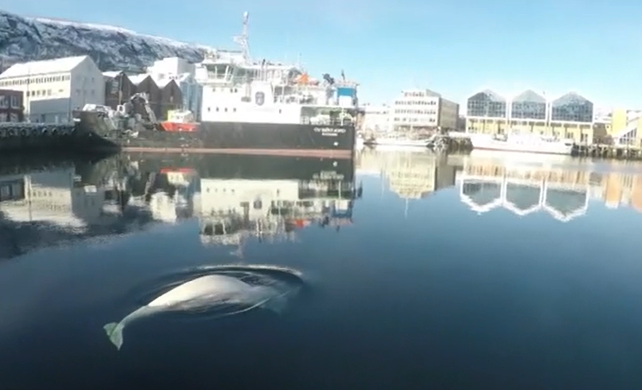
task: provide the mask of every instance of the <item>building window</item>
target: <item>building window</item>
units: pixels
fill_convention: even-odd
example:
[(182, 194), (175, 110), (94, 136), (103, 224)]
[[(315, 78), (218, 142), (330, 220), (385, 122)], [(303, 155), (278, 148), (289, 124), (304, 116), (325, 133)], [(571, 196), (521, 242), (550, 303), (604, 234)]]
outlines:
[(11, 107), (14, 108), (20, 108), (19, 105), (19, 100), (17, 96), (11, 96)]
[(9, 107), (9, 101), (7, 96), (0, 96), (0, 107), (5, 108)]
[(12, 122), (19, 122), (19, 117), (17, 113), (10, 113), (10, 116), (9, 121)]

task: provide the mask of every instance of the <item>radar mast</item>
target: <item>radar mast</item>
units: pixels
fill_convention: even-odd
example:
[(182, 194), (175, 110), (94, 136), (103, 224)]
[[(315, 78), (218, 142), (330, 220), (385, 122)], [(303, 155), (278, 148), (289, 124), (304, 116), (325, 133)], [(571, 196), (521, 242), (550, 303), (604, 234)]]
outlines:
[(234, 41), (241, 46), (242, 53), (246, 62), (248, 63), (252, 63), (249, 48), (248, 40), (249, 18), (249, 14), (246, 10), (243, 15), (243, 24), (242, 35), (234, 37)]

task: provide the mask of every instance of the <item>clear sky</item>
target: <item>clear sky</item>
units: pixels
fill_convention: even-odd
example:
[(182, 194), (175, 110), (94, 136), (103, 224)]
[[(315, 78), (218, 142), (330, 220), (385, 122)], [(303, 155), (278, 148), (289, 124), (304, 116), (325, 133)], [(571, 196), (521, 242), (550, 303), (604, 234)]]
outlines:
[(116, 25), (140, 32), (220, 47), (234, 47), (230, 37), (240, 31), (243, 11), (250, 11), (250, 46), (254, 57), (295, 61), (299, 52), (302, 62), (314, 77), (326, 72), (338, 76), (343, 68), (347, 77), (361, 82), (360, 100), (377, 104), (392, 99), (404, 88), (429, 88), (442, 93), (446, 97), (461, 102), (482, 88), (489, 88), (501, 93), (516, 93), (527, 88), (554, 96), (570, 90), (577, 91), (601, 106), (642, 107), (642, 0), (549, 0), (527, 1), (491, 0), (461, 0), (437, 2), (430, 0), (233, 0), (184, 0), (180, 1), (116, 0), (102, 2), (82, 0), (0, 0), (0, 9), (28, 16), (42, 16)]

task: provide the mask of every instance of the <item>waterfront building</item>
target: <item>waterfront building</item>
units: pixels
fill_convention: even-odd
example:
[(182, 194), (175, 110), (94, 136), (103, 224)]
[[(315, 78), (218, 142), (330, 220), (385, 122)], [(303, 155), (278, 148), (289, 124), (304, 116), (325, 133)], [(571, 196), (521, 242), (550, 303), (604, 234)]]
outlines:
[(182, 94), (182, 108), (191, 111), (196, 119), (200, 121), (201, 117), (203, 87), (195, 80), (196, 70), (196, 65), (177, 57), (170, 57), (157, 61), (146, 70), (159, 84), (166, 79), (174, 80), (180, 89)]
[(105, 83), (105, 105), (115, 110), (116, 110), (118, 105), (121, 105), (128, 101), (136, 92), (136, 87), (129, 78), (123, 71), (112, 71), (108, 72), (103, 72), (103, 76)]
[(365, 105), (363, 108), (365, 113), (362, 125), (362, 129), (368, 132), (386, 132), (391, 130), (391, 111), (389, 106), (384, 104), (385, 105)]
[(393, 104), (391, 109), (392, 117), (391, 125), (394, 130), (424, 129), (429, 130), (441, 129), (450, 130), (456, 130), (459, 116), (459, 105), (456, 103), (442, 97), (442, 95), (428, 89), (403, 90)]
[(529, 89), (511, 98), (503, 96), (496, 92), (487, 89), (476, 93), (467, 99), (466, 131), (470, 133), (505, 134), (513, 132), (538, 134), (572, 140), (577, 143), (590, 144), (598, 137), (606, 135), (604, 126), (595, 126), (594, 117), (594, 103), (573, 91), (554, 99), (549, 99), (542, 94)]
[(612, 110), (610, 117), (610, 122), (607, 126), (606, 131), (614, 143), (621, 145), (626, 145), (642, 147), (642, 110), (635, 110), (618, 108)]
[(72, 110), (81, 108), (86, 104), (93, 104), (104, 105), (105, 95), (104, 91), (105, 85), (102, 73), (92, 59), (88, 56), (79, 56), (15, 64), (0, 75), (0, 88), (21, 91), (24, 97), (24, 115), (32, 122), (72, 122)]
[(160, 119), (167, 119), (169, 111), (181, 108), (183, 104), (183, 98), (181, 90), (175, 79), (165, 78), (165, 79), (156, 81), (156, 83), (159, 88), (161, 93), (160, 98)]
[(150, 74), (139, 74), (128, 76), (135, 87), (135, 93), (145, 94), (147, 98), (150, 109), (153, 111), (157, 119), (161, 119), (161, 107), (162, 93), (161, 89)]
[(24, 119), (23, 92), (14, 90), (0, 89), (0, 122), (22, 122)]

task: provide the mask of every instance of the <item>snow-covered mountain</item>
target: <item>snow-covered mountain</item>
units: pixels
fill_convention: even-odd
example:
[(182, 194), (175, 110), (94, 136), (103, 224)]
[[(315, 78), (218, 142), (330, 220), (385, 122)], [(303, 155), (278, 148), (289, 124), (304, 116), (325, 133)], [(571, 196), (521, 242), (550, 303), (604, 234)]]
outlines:
[(136, 71), (150, 65), (155, 61), (167, 57), (180, 57), (192, 62), (202, 61), (204, 52), (213, 49), (206, 46), (181, 42), (165, 38), (146, 35), (118, 27), (41, 18), (28, 18), (5, 12), (0, 10), (0, 57), (4, 69), (12, 63), (89, 54), (102, 70), (129, 70)]

